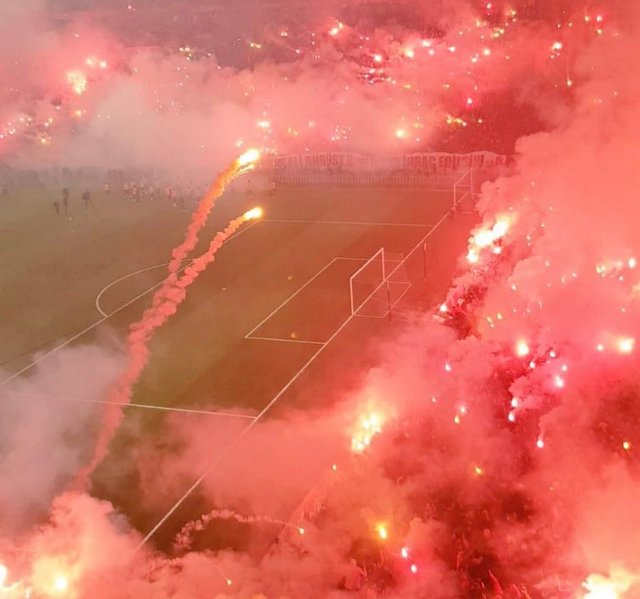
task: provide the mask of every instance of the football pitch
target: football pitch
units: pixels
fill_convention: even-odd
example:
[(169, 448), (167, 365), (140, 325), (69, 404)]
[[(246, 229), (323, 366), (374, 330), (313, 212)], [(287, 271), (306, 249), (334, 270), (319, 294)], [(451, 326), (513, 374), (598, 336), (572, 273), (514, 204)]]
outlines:
[[(219, 200), (192, 256), (202, 253), (213, 235), (231, 219), (257, 204), (265, 210), (263, 219), (246, 224), (219, 252), (216, 259), (189, 290), (186, 301), (151, 341), (151, 359), (125, 412), (125, 424), (105, 465), (96, 473), (95, 489), (123, 510), (143, 534), (156, 528), (154, 542), (167, 543), (186, 520), (205, 506), (197, 505), (196, 492), (162, 498), (167, 508), (151, 512), (136, 504), (135, 479), (125, 462), (139, 440), (127, 432), (127, 419), (135, 419), (137, 431), (150, 436), (161, 434), (164, 418), (211, 418), (228, 420), (231, 433), (225, 445), (212, 443), (211, 463), (221, 460), (260, 421), (294, 409), (326, 407), (354, 388), (375, 362), (380, 342), (394, 335), (414, 310), (428, 308), (443, 297), (473, 222), (473, 215), (451, 216), (452, 190), (318, 187), (282, 187), (271, 198), (264, 193), (249, 194), (238, 185)], [(138, 203), (94, 190), (92, 206), (84, 206), (78, 189), (72, 189), (69, 215), (56, 216), (52, 205), (60, 190), (22, 189), (0, 199), (0, 304), (4, 317), (0, 323), (0, 362), (3, 381), (28, 374), (67, 346), (93, 345), (124, 338), (129, 325), (140, 317), (154, 291), (164, 278), (171, 249), (182, 240), (191, 213), (175, 210), (163, 199)], [(385, 273), (394, 272), (387, 286), (377, 273), (382, 264), (367, 261), (383, 247)], [(50, 397), (66, 410), (83, 397)], [(357, 284), (362, 278), (367, 283), (360, 293)]]

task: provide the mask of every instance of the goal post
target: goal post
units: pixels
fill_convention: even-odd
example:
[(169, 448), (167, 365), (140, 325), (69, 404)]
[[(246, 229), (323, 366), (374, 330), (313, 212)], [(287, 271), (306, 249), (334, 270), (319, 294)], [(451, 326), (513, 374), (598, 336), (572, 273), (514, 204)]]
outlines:
[(381, 289), (387, 279), (385, 260), (385, 248), (381, 248), (357, 270), (349, 277), (349, 285), (351, 313), (354, 316), (366, 302)]
[(456, 210), (463, 201), (468, 198), (473, 198), (474, 190), (474, 170), (471, 166), (454, 184), (453, 189), (453, 200), (452, 209), (455, 213)]

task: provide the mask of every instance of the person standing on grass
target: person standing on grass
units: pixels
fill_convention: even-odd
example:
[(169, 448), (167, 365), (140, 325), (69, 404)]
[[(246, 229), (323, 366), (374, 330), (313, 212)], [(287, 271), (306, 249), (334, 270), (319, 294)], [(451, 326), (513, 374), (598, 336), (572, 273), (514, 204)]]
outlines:
[(58, 200), (54, 200), (53, 204), (56, 217), (59, 217), (60, 215), (60, 203)]
[(66, 186), (64, 189), (63, 187), (62, 198), (62, 202), (64, 209), (65, 215), (68, 216), (69, 208), (69, 190)]
[(83, 193), (82, 195), (82, 199), (84, 200), (85, 207), (89, 207), (89, 205), (92, 205), (92, 201), (90, 192), (87, 188)]

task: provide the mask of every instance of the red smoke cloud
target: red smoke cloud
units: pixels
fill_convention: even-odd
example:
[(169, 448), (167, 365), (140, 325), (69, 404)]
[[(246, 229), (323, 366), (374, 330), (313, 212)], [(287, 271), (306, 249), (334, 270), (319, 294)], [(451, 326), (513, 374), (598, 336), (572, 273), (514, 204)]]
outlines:
[(131, 325), (127, 341), (128, 364), (117, 380), (110, 394), (103, 422), (96, 445), (94, 455), (87, 467), (82, 469), (77, 478), (78, 483), (84, 487), (87, 479), (105, 458), (110, 444), (122, 420), (124, 408), (130, 401), (134, 386), (149, 360), (149, 342), (154, 332), (162, 326), (176, 312), (179, 305), (184, 301), (188, 288), (198, 276), (215, 258), (216, 253), (229, 238), (246, 222), (261, 215), (260, 209), (254, 209), (229, 222), (223, 231), (215, 235), (206, 252), (192, 261), (184, 270), (184, 275), (179, 276), (182, 265), (191, 251), (196, 247), (199, 235), (217, 199), (222, 195), (229, 184), (240, 174), (253, 166), (259, 155), (256, 151), (249, 151), (235, 161), (217, 177), (210, 189), (197, 206), (186, 232), (185, 240), (173, 250), (168, 268), (169, 274), (152, 298), (152, 306), (146, 309), (139, 321)]
[[(241, 450), (203, 484), (203, 493), (214, 504), (247, 517), (287, 519), (286, 509), (309, 488), (314, 490), (290, 522), (306, 531), (288, 530), (261, 559), (237, 551), (195, 552), (174, 558), (143, 551), (132, 555), (139, 538), (103, 503), (84, 495), (63, 494), (53, 503), (51, 522), (16, 542), (21, 547), (34, 547), (37, 557), (20, 559), (6, 550), (10, 574), (41, 590), (64, 575), (75, 595), (105, 598), (132, 595), (156, 597), (254, 596), (339, 597), (350, 591), (394, 597), (579, 597), (638, 597), (640, 541), (633, 525), (638, 516), (637, 449), (640, 445), (638, 429), (638, 256), (640, 252), (635, 147), (638, 134), (638, 68), (629, 58), (637, 52), (638, 14), (622, 5), (611, 5), (605, 33), (574, 49), (571, 98), (552, 111), (557, 127), (519, 141), (513, 174), (484, 187), (479, 209), (484, 222), (471, 235), (468, 255), (461, 257), (461, 271), (436, 314), (416, 314), (400, 337), (383, 349), (380, 366), (369, 374), (362, 390), (327, 413), (294, 416), (256, 426)], [(165, 470), (191, 480), (203, 473), (209, 428), (183, 430), (174, 424), (170, 434), (187, 445), (183, 456), (162, 456)], [(352, 453), (352, 438), (362, 410), (371, 424), (371, 396), (382, 416), (364, 452)], [(540, 46), (557, 53), (550, 23), (537, 29), (522, 28), (523, 53)], [(239, 472), (258, 455), (270, 476), (256, 482)], [(599, 13), (574, 3), (580, 18)], [(294, 467), (286, 460), (288, 452), (296, 456)]]

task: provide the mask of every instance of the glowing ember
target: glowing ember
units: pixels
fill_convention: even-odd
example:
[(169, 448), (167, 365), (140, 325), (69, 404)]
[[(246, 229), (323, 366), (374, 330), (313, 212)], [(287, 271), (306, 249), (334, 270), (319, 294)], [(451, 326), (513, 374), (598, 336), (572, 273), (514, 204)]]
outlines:
[(76, 70), (71, 71), (67, 72), (66, 77), (69, 84), (72, 90), (76, 95), (80, 95), (84, 94), (87, 89), (88, 82), (86, 76), (82, 71)]
[(382, 522), (381, 522), (377, 524), (376, 525), (375, 529), (378, 536), (381, 540), (385, 541), (387, 540), (389, 535), (388, 530), (386, 523)]
[(355, 431), (352, 435), (351, 440), (351, 451), (358, 453), (363, 452), (371, 443), (373, 438), (378, 434), (382, 432), (382, 427), (385, 420), (381, 412), (367, 412), (358, 421)]

